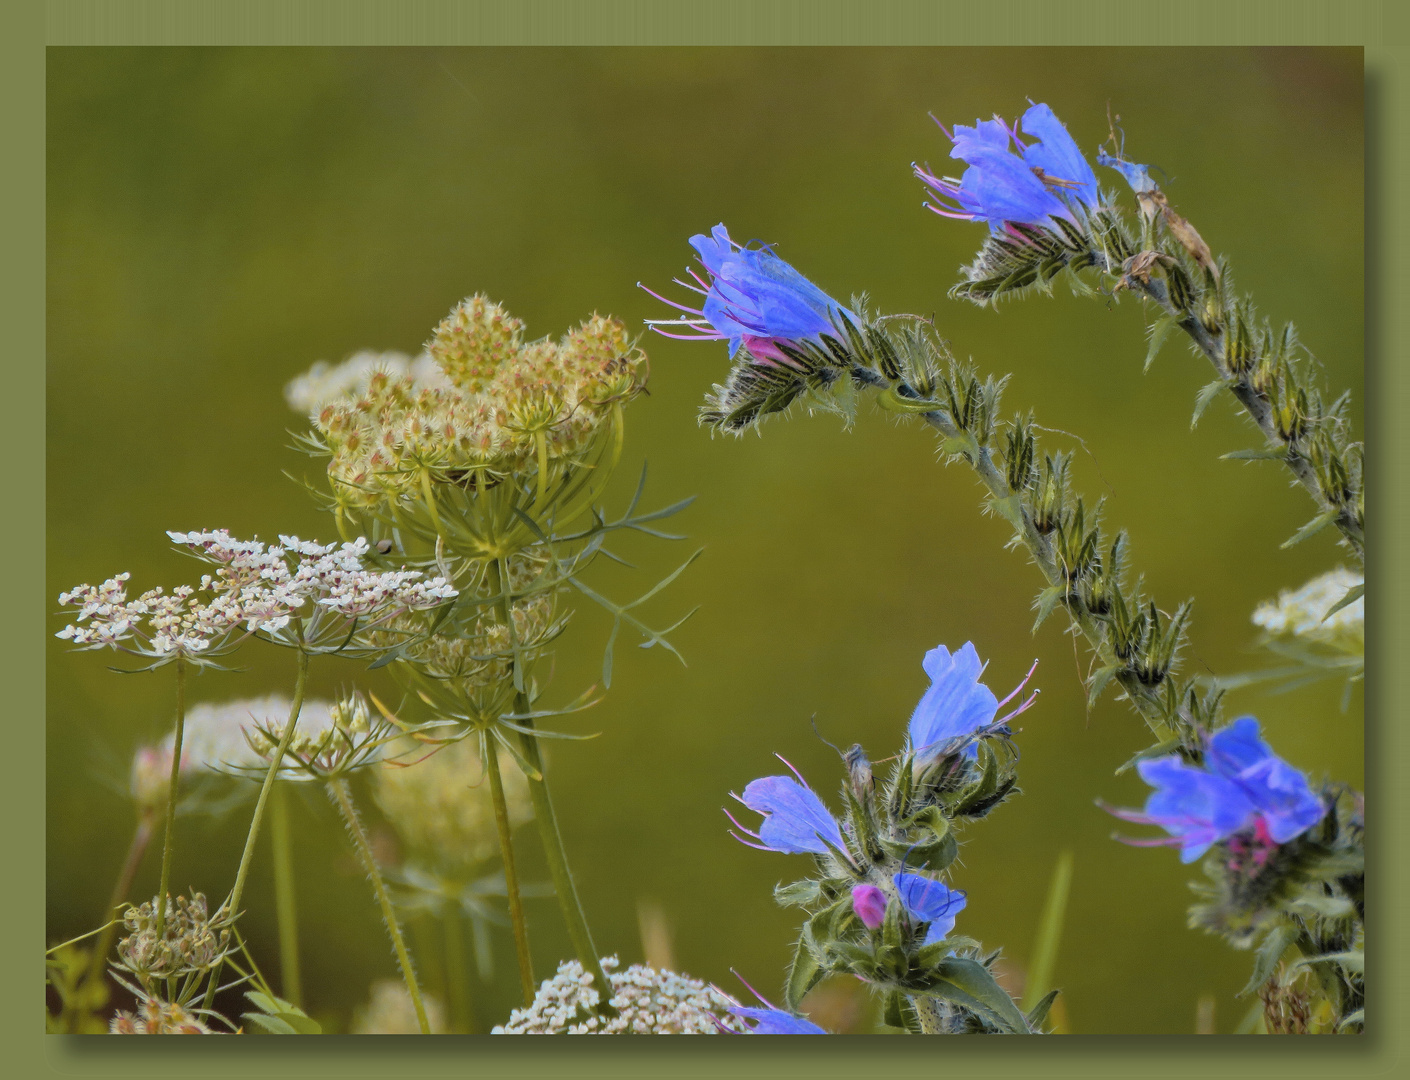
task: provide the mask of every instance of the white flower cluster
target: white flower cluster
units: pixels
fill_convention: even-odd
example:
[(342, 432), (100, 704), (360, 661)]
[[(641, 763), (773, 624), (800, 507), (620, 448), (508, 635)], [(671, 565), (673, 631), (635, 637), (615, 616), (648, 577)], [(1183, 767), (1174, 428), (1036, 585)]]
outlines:
[(210, 532), (168, 533), (172, 540), (190, 549), (197, 557), (220, 567), (216, 574), (203, 576), (199, 587), (181, 586), (168, 595), (159, 587), (129, 601), (125, 573), (96, 586), (82, 585), (59, 596), (60, 604), (79, 607), (75, 621), (56, 635), (86, 649), (112, 647), (163, 660), (183, 656), (193, 659), (233, 646), (250, 633), (261, 632), (293, 645), (281, 635), (308, 600), (314, 604), (304, 615), (301, 644), (318, 645), (321, 638), (346, 629), (347, 620), (359, 618), (364, 628), (391, 620), (406, 611), (433, 608), (458, 593), (443, 577), (424, 580), (420, 571), (376, 571), (363, 569), (362, 560), (369, 550), (365, 539), (330, 546), (281, 535), (279, 546), (234, 539), (224, 529)]
[(1364, 598), (1359, 597), (1327, 618), (1327, 612), (1346, 595), (1349, 589), (1364, 583), (1364, 576), (1340, 567), (1308, 582), (1298, 589), (1280, 593), (1277, 601), (1263, 604), (1256, 609), (1251, 621), (1273, 635), (1290, 635), (1326, 642), (1364, 640)]
[(286, 401), (292, 410), (314, 417), (326, 406), (339, 400), (360, 398), (366, 393), (373, 377), (380, 372), (394, 378), (408, 378), (419, 388), (447, 389), (452, 385), (437, 363), (427, 351), (413, 358), (399, 352), (360, 351), (337, 365), (318, 360), (310, 369), (287, 384), (284, 393)]
[(591, 977), (576, 959), (561, 963), (555, 976), (541, 985), (531, 1006), (513, 1011), (508, 1022), (492, 1030), (496, 1034), (716, 1034), (722, 1025), (729, 1031), (745, 1033), (748, 1029), (741, 1019), (730, 1014), (729, 1009), (738, 1003), (717, 988), (682, 974), (635, 965), (619, 973), (616, 956), (601, 961), (615, 992), (611, 1002), (620, 1014), (612, 1020), (601, 1020), (591, 1012), (599, 997)]

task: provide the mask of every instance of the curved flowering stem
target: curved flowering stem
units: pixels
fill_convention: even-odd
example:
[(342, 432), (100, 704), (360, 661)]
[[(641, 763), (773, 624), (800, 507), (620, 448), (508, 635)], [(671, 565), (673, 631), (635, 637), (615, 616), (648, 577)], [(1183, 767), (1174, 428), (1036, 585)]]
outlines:
[(346, 779), (339, 777), (328, 781), (326, 786), (330, 799), (340, 812), (348, 831), (358, 858), (371, 882), (407, 988), (415, 1009), (421, 1034), (430, 1034), (430, 1026), (411, 959), (405, 943), (395, 911), (355, 805)]

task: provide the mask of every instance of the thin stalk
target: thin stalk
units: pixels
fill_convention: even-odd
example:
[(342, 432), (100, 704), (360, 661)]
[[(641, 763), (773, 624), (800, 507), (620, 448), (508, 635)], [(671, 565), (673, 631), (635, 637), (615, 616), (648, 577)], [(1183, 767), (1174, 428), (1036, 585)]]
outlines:
[[(568, 863), (554, 809), (551, 801), (538, 740), (534, 734), (520, 733), (521, 747), (526, 761), (540, 776), (540, 780), (529, 779), (529, 786), (537, 823), (562, 914), (577, 956), (584, 969), (590, 973), (599, 992), (597, 1014), (609, 1018), (616, 1017), (618, 1011), (609, 1003), (614, 991), (600, 963)], [(530, 708), (526, 695), (520, 692), (516, 697), (516, 714), (525, 717)], [(534, 722), (526, 717), (518, 722), (525, 728), (533, 728)]]
[[(273, 755), (258, 797), (234, 884), (225, 905), (233, 920), (239, 917), (239, 906), (245, 884), (253, 859), (253, 854), (263, 815), (280, 766), (292, 740), (303, 703), (310, 659), (308, 654), (301, 649), (298, 653), (298, 660), (295, 690), (289, 718)], [(211, 1010), (217, 988), (222, 965), (218, 962), (212, 969), (203, 1007)]]
[(286, 784), (277, 782), (272, 792), (271, 829), (271, 842), (273, 853), (274, 886), (279, 943), (282, 998), (297, 1006), (302, 1004), (301, 973), (298, 939), (298, 925), (291, 834)]
[(458, 903), (451, 903), (445, 910), (442, 916), (445, 942), (445, 964), (447, 976), (447, 994), (454, 1030), (468, 1032), (471, 1028), (469, 993), (465, 969), (465, 954), (461, 916)]
[(184, 732), (186, 660), (179, 655), (175, 663), (177, 688), (177, 710), (172, 759), (167, 800), (155, 933), (157, 940), (161, 941), (165, 928), (167, 900), (174, 839), (174, 830)]
[(528, 1006), (532, 1004), (536, 987), (520, 890), (512, 841), (511, 830), (498, 757), (499, 751), (496, 739), (491, 735), (482, 739), (482, 749), (485, 765), (489, 778), (506, 884), (506, 889), (513, 930), (524, 1004)]
[(361, 823), (346, 780), (340, 777), (329, 780), (326, 785), (329, 796), (343, 818), (358, 858), (372, 885), (407, 988), (412, 1000), (422, 1034), (430, 1034), (429, 1022), (409, 953), (406, 947), (394, 909), (365, 831)]
[[(617, 1011), (610, 1003), (613, 990), (600, 962), (572, 876), (549, 792), (538, 737), (533, 733), (534, 721), (529, 716), (531, 704), (526, 693), (520, 689), (515, 696), (515, 714), (521, 717), (519, 737), (524, 759), (539, 778), (529, 777), (529, 786), (535, 817), (559, 904), (570, 938), (582, 967), (591, 974), (599, 994), (596, 1012), (607, 1019), (617, 1017)], [(518, 659), (518, 644), (508, 594), (509, 575), (506, 559), (500, 558), (493, 564), (496, 587), (500, 597), (499, 608), (514, 647), (516, 664)], [(514, 671), (516, 682), (527, 685), (522, 672)]]

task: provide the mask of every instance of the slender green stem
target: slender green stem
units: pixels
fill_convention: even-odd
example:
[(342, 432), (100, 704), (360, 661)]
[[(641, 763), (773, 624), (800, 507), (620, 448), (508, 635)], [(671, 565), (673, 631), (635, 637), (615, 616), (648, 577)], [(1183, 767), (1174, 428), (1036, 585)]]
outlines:
[(430, 1034), (429, 1022), (409, 953), (406, 947), (397, 917), (366, 834), (359, 817), (346, 780), (340, 777), (329, 780), (326, 786), (331, 800), (338, 809), (345, 822), (357, 856), (370, 880), (403, 975), (405, 983), (412, 1000), (422, 1034)]
[[(562, 914), (577, 956), (584, 969), (590, 973), (599, 992), (599, 1000), (596, 1010), (602, 1016), (610, 1018), (617, 1016), (617, 1011), (610, 1003), (614, 991), (600, 963), (568, 863), (547, 783), (538, 739), (534, 734), (520, 733), (522, 751), (528, 764), (539, 773), (540, 779), (530, 778), (529, 787), (537, 824)], [(516, 713), (524, 717), (530, 711), (527, 696), (521, 693), (516, 696)], [(533, 720), (526, 718), (518, 721), (523, 727), (533, 728)]]
[[(253, 861), (253, 854), (263, 815), (281, 764), (295, 733), (304, 698), (310, 657), (301, 649), (298, 653), (298, 663), (294, 696), (289, 717), (278, 745), (272, 757), (258, 796), (235, 881), (225, 906), (233, 920), (240, 915), (239, 905), (248, 874)], [(218, 962), (212, 969), (203, 1007), (208, 1009), (212, 1007), (222, 966)]]
[(274, 886), (279, 943), (282, 998), (296, 1005), (302, 1004), (301, 971), (299, 953), (297, 911), (287, 784), (276, 782), (271, 794), (271, 843), (273, 851)]
[(482, 755), (489, 778), (506, 884), (506, 889), (513, 930), (524, 1004), (528, 1006), (532, 1004), (536, 988), (528, 939), (527, 926), (521, 897), (508, 813), (499, 761), (499, 748), (494, 736), (490, 735), (482, 739)]
[(184, 731), (186, 661), (182, 656), (175, 660), (177, 688), (177, 703), (176, 722), (166, 810), (162, 857), (155, 932), (157, 940), (161, 940), (164, 933), (171, 861), (174, 841), (174, 828), (179, 788)]
[(447, 996), (454, 1030), (467, 1032), (471, 1031), (469, 992), (465, 969), (465, 954), (461, 916), (458, 903), (454, 902), (447, 906), (442, 916), (444, 932), (444, 957), (447, 976)]

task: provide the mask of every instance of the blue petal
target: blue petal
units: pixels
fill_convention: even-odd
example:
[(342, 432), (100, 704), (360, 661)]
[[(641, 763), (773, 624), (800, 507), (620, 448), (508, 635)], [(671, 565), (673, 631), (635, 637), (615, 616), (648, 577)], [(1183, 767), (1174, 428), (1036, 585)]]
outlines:
[(757, 1021), (750, 1034), (829, 1034), (826, 1030), (802, 1017), (796, 1016), (778, 1009), (735, 1006), (729, 1010), (732, 1014)]
[(1095, 208), (1099, 200), (1096, 177), (1087, 161), (1065, 127), (1056, 117), (1048, 105), (1040, 103), (1032, 106), (1025, 113), (1021, 121), (1023, 133), (1041, 141), (1024, 149), (1024, 160), (1029, 167), (1040, 168), (1049, 177), (1075, 183), (1075, 187), (1060, 186), (1059, 193), (1071, 205), (1080, 204)]
[[(922, 666), (933, 682), (915, 708), (908, 727), (910, 746), (922, 762), (939, 755), (948, 741), (969, 735), (992, 722), (997, 712), (998, 702), (994, 694), (979, 681), (984, 666), (971, 643), (967, 643), (953, 655), (942, 645), (926, 654)], [(977, 746), (970, 744), (963, 753), (970, 758), (977, 758)]]
[(1144, 815), (1171, 835), (1181, 838), (1181, 862), (1193, 862), (1212, 846), (1248, 825), (1256, 812), (1255, 806), (1239, 786), (1226, 778), (1185, 764), (1177, 755), (1138, 762), (1137, 769), (1142, 779), (1158, 789), (1148, 797)]
[(988, 121), (977, 121), (974, 127), (957, 124), (952, 128), (954, 145), (950, 157), (970, 162), (974, 155), (989, 152), (1007, 153), (1011, 135), (1002, 121), (996, 118)]
[(744, 790), (742, 800), (748, 808), (766, 816), (758, 831), (759, 840), (768, 848), (783, 853), (804, 853), (825, 854), (829, 851), (824, 838), (838, 848), (845, 847), (839, 827), (818, 796), (809, 788), (786, 776), (770, 776), (753, 781)]
[(915, 922), (931, 924), (923, 944), (931, 944), (944, 938), (953, 930), (957, 915), (967, 905), (967, 896), (962, 892), (950, 889), (945, 883), (916, 874), (898, 873), (893, 878), (904, 909)]
[(1278, 757), (1261, 737), (1257, 719), (1247, 715), (1215, 733), (1210, 739), (1206, 751), (1206, 761), (1211, 770), (1236, 785), (1264, 817), (1271, 835), (1276, 843), (1285, 843), (1313, 826), (1324, 816), (1326, 809), (1321, 799), (1311, 789), (1304, 774)]
[(1097, 156), (1098, 164), (1115, 169), (1121, 173), (1133, 190), (1138, 194), (1154, 190), (1157, 186), (1149, 175), (1147, 166), (1126, 161), (1109, 155), (1099, 148)]

